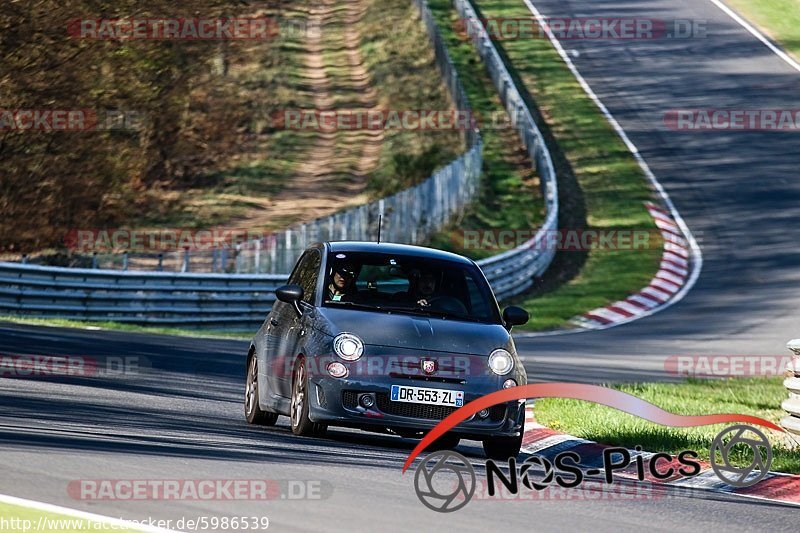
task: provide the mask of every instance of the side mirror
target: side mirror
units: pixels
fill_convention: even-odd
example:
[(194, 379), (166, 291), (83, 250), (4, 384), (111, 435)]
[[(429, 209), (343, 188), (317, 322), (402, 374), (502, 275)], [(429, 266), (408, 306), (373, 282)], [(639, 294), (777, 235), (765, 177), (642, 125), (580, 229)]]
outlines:
[(299, 316), (302, 315), (302, 311), (299, 306), (299, 302), (302, 300), (304, 293), (303, 289), (298, 285), (291, 284), (280, 287), (275, 291), (277, 299), (282, 302), (292, 304)]
[(529, 313), (525, 310), (516, 306), (509, 306), (503, 310), (503, 320), (509, 332), (513, 326), (526, 324), (529, 320)]

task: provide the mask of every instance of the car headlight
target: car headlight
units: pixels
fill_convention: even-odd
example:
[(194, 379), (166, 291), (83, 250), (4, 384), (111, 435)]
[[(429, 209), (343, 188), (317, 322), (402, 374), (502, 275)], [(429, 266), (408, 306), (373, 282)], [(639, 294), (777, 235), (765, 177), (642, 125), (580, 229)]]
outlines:
[(503, 349), (496, 349), (490, 355), (488, 361), (489, 368), (497, 375), (506, 375), (512, 370), (514, 365), (513, 358), (509, 352)]
[(360, 358), (363, 353), (363, 343), (359, 337), (353, 334), (347, 333), (341, 333), (334, 338), (333, 343), (334, 352), (341, 358), (348, 361), (354, 361)]

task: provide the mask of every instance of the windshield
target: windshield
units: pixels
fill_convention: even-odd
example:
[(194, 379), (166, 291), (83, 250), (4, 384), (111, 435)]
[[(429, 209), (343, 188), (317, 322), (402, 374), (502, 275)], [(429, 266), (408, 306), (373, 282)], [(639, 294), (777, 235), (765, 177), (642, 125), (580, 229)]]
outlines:
[(329, 255), (323, 302), (324, 306), (428, 316), (438, 318), (501, 324), (496, 302), (487, 283), (478, 268), (473, 265), (414, 256), (372, 253), (348, 253), (336, 252)]

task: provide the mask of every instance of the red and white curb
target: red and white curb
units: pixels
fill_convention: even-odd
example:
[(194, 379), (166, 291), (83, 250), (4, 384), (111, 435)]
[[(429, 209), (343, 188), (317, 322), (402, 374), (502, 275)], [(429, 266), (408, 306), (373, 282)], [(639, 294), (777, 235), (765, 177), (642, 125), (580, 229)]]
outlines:
[[(678, 488), (703, 490), (721, 493), (735, 494), (740, 496), (797, 505), (800, 505), (800, 476), (771, 472), (761, 481), (749, 487), (743, 488), (734, 487), (720, 480), (707, 463), (702, 463), (703, 471), (695, 477), (684, 478), (677, 474), (671, 478), (664, 480), (653, 478), (647, 471), (646, 482)], [(536, 423), (533, 407), (529, 403), (526, 413), (525, 431), (523, 437), (522, 452), (554, 459), (556, 455), (570, 450), (577, 451), (584, 460), (588, 459), (594, 462), (591, 466), (600, 466), (597, 462), (602, 461), (603, 450), (609, 447), (598, 443), (559, 432)], [(614, 476), (621, 479), (638, 480), (635, 461), (625, 470), (615, 471)], [(647, 461), (654, 453), (629, 449), (632, 459), (640, 455)]]
[(664, 242), (664, 249), (659, 269), (649, 285), (636, 294), (630, 296), (624, 300), (618, 301), (601, 308), (595, 309), (572, 319), (572, 323), (584, 329), (601, 329), (622, 324), (653, 313), (668, 304), (684, 287), (689, 276), (691, 252), (690, 247), (681, 230), (670, 213), (654, 204), (648, 202), (646, 206), (660, 232)]

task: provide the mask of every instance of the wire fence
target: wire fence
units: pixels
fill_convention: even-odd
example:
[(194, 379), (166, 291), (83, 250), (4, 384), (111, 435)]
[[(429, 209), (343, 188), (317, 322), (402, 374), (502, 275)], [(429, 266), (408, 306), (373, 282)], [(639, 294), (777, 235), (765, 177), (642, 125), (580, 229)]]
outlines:
[[(232, 246), (201, 250), (191, 249), (156, 252), (101, 253), (72, 259), (81, 266), (98, 269), (163, 271), (168, 272), (277, 274), (290, 272), (300, 254), (310, 243), (340, 240), (370, 241), (378, 239), (378, 225), (381, 220), (381, 239), (390, 243), (419, 244), (441, 229), (474, 199), (482, 170), (482, 139), (476, 126), (465, 128), (463, 133), (467, 151), (418, 185), (382, 199), (308, 222), (292, 226), (284, 230)], [(470, 104), (448, 51), (425, 0), (415, 0), (434, 50), (435, 61), (447, 88), (453, 107), (466, 116), (472, 116)]]
[[(0, 309), (6, 313), (91, 320), (109, 319), (121, 322), (243, 329), (260, 323), (274, 300), (274, 291), (290, 271), (298, 254), (313, 240), (374, 240), (377, 236), (377, 221), (383, 215), (382, 240), (417, 244), (442, 227), (475, 196), (482, 165), (480, 133), (476, 130), (466, 132), (468, 151), (422, 184), (384, 199), (228, 249), (144, 256), (124, 254), (110, 258), (99, 256), (85, 258), (85, 269), (46, 267), (0, 262)], [(505, 107), (540, 176), (546, 204), (546, 221), (533, 238), (514, 249), (478, 262), (499, 301), (528, 291), (535, 277), (547, 269), (556, 251), (541, 244), (547, 233), (557, 228), (558, 200), (555, 170), (542, 136), (493, 43), (467, 0), (452, 0), (465, 23), (476, 24), (470, 32)], [(436, 51), (437, 61), (458, 109), (469, 109), (467, 99), (425, 0), (413, 0), (419, 8)], [(222, 274), (205, 274), (193, 272), (217, 272)]]

